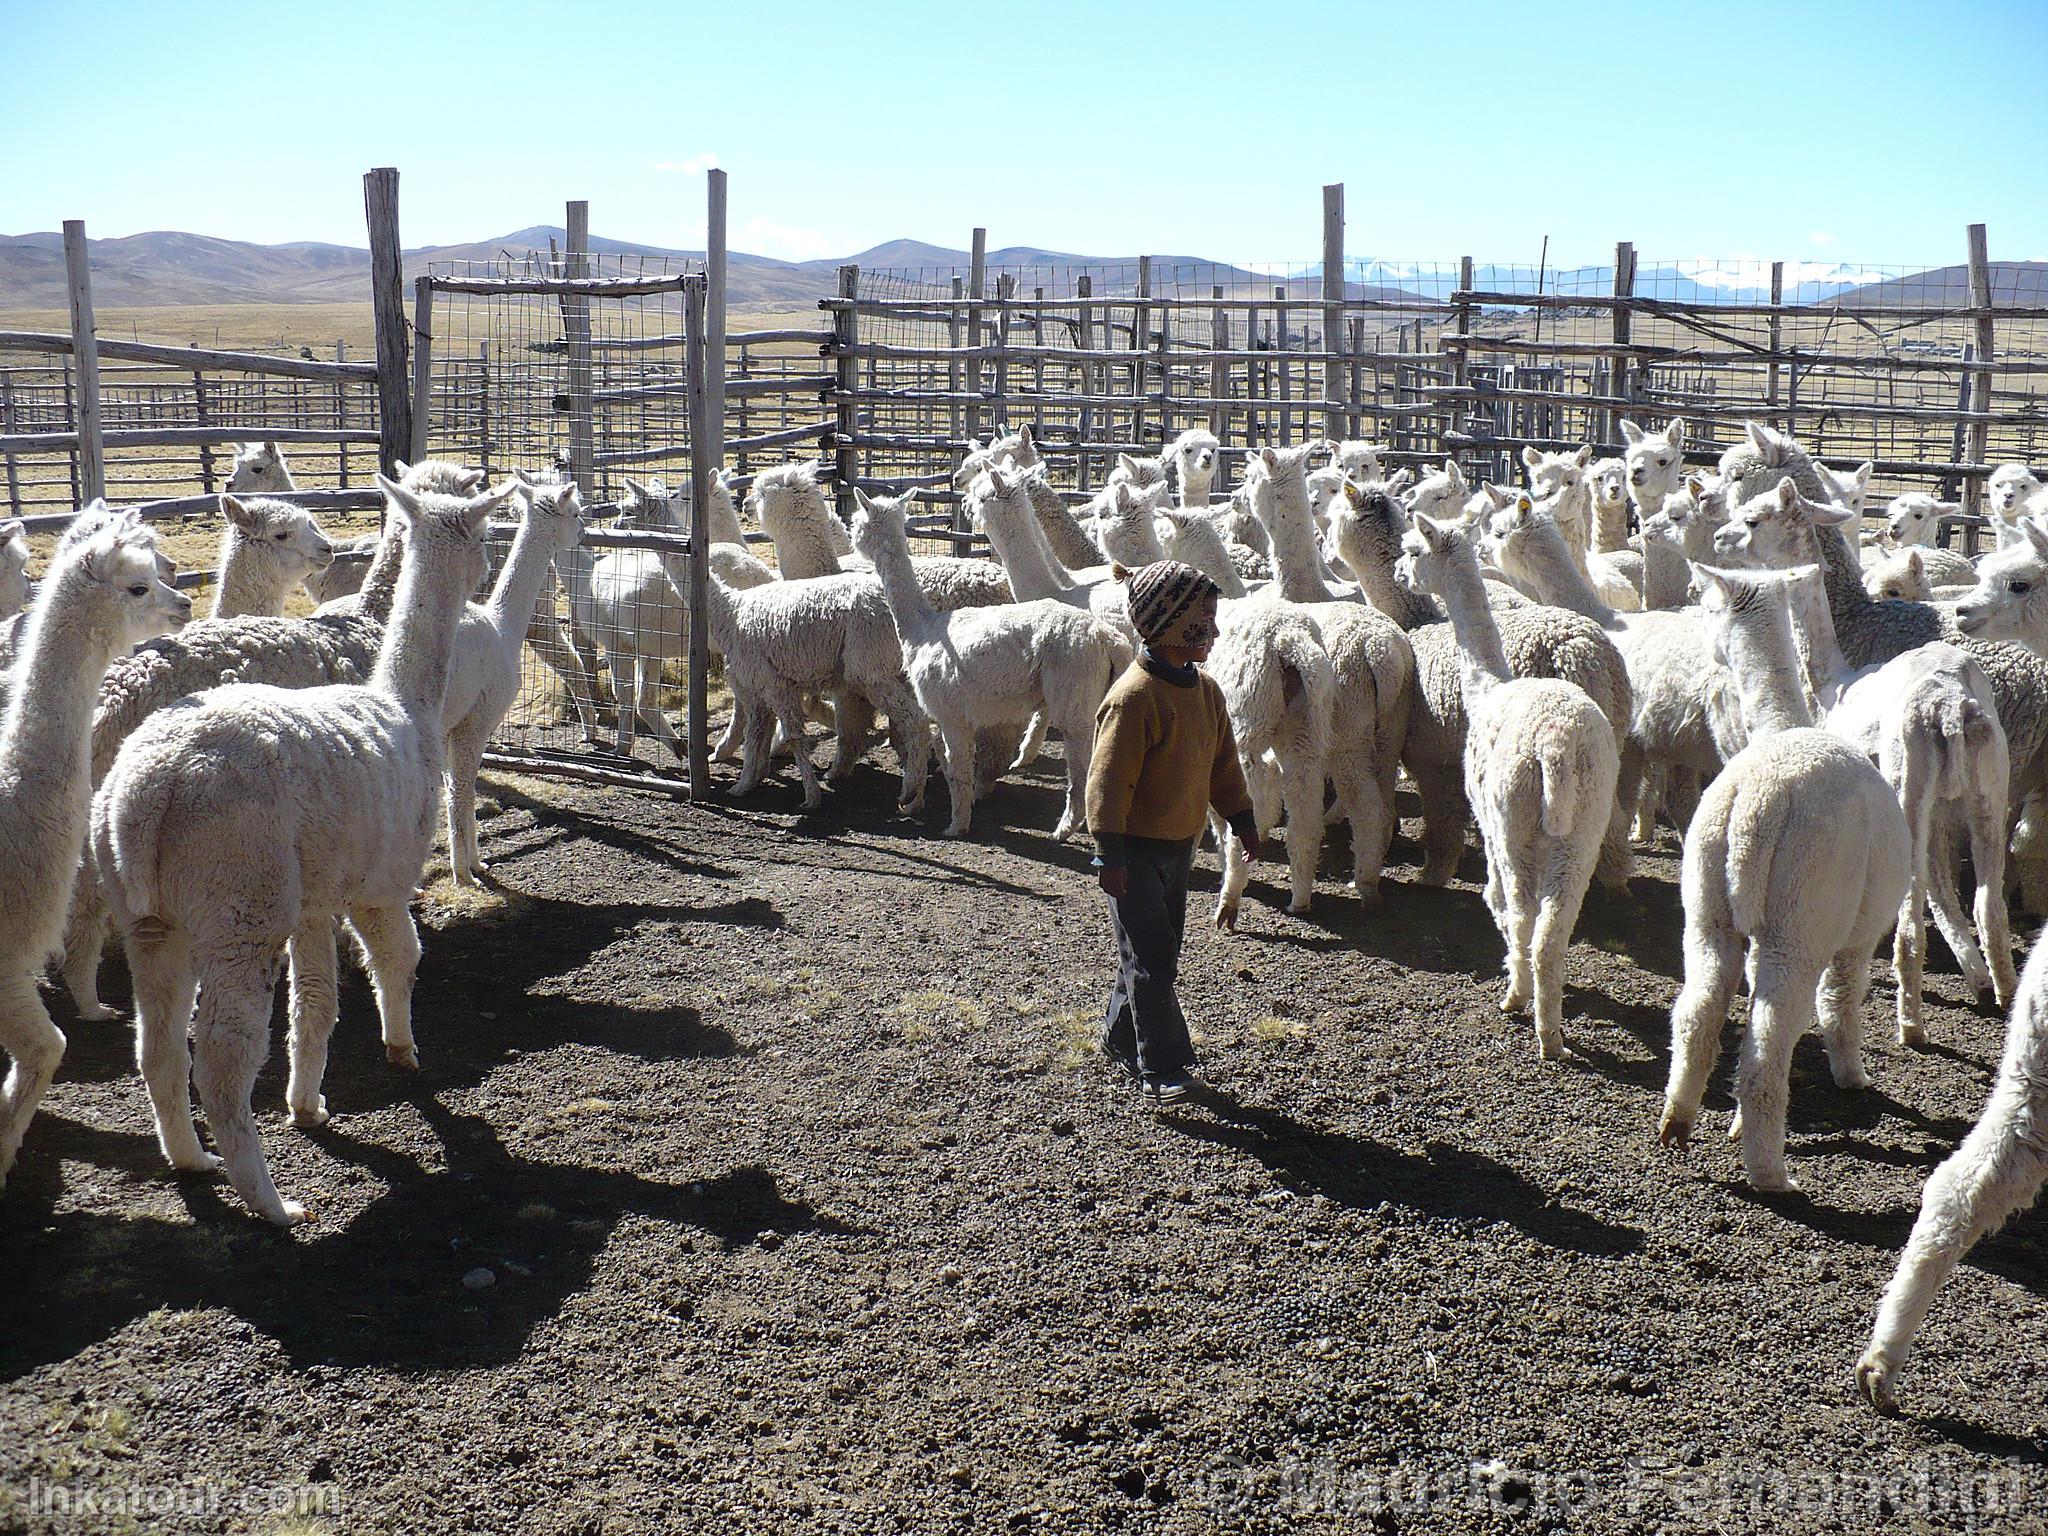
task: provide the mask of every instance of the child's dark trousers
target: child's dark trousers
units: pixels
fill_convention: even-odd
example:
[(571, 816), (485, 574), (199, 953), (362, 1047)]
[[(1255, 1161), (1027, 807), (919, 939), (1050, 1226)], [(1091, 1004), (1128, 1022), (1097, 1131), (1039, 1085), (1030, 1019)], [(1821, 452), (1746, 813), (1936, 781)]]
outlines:
[(1187, 1025), (1175, 992), (1195, 838), (1165, 841), (1130, 836), (1123, 841), (1128, 879), (1125, 896), (1108, 900), (1119, 956), (1119, 973), (1106, 1007), (1103, 1049), (1113, 1059), (1134, 1060), (1141, 1074), (1149, 1076), (1193, 1066), (1195, 1059)]

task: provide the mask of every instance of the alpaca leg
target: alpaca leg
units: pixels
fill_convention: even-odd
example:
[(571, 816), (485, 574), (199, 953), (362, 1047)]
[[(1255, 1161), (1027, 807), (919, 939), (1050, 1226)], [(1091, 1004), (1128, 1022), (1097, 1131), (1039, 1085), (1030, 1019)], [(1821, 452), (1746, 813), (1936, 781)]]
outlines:
[[(1501, 867), (1500, 885), (1502, 905), (1500, 917), (1506, 950), (1507, 986), (1499, 1003), (1502, 1011), (1513, 1015), (1531, 1007), (1535, 997), (1536, 981), (1533, 971), (1533, 940), (1538, 914), (1539, 892), (1511, 862), (1502, 848), (1498, 860), (1491, 846), (1488, 851), (1489, 871), (1498, 863)], [(1547, 1041), (1538, 1029), (1539, 1052), (1548, 1060), (1561, 1046), (1561, 1042)]]
[(1423, 884), (1438, 886), (1449, 884), (1465, 849), (1468, 809), (1457, 764), (1431, 764), (1412, 768), (1425, 822), (1425, 862), (1420, 878)]
[[(768, 689), (765, 705), (780, 726), (797, 744), (794, 760), (802, 784), (803, 802), (806, 809), (815, 809), (822, 803), (822, 793), (818, 774), (810, 756), (804, 734), (804, 721), (800, 694), (793, 688), (774, 684)], [(858, 713), (866, 713), (864, 703)]]
[(660, 696), (663, 662), (659, 656), (636, 659), (635, 677), (638, 713), (649, 732), (679, 763), (686, 762), (685, 748), (661, 707)]
[[(1953, 808), (1929, 806), (1928, 813), (1935, 823), (1927, 838), (1927, 865), (1923, 882), (1933, 921), (1955, 956), (1966, 983), (1980, 1000), (1993, 991), (1993, 978), (1961, 902), (1956, 881), (1956, 868), (1960, 857)], [(1924, 1035), (1907, 1043), (1920, 1043)], [(2000, 880), (2003, 873), (2000, 859)]]
[(745, 729), (745, 707), (735, 691), (733, 707), (724, 732), (715, 746), (712, 755), (714, 761), (729, 762), (737, 760), (740, 756)]
[(1042, 710), (1033, 715), (1028, 725), (1023, 739), (1006, 772), (1014, 773), (1020, 771), (1035, 762), (1041, 753), (1046, 734), (1046, 718)]
[(1658, 810), (1664, 801), (1669, 768), (1663, 762), (1648, 762), (1645, 766), (1637, 797), (1632, 837), (1637, 846), (1648, 847), (1655, 843)]
[(1087, 775), (1093, 750), (1094, 724), (1092, 716), (1084, 716), (1063, 723), (1060, 727), (1063, 736), (1067, 787), (1064, 808), (1053, 834), (1056, 842), (1063, 842), (1085, 824)]
[(227, 1176), (242, 1199), (253, 1210), (276, 1224), (289, 1225), (308, 1219), (303, 1207), (280, 1198), (265, 1158), (251, 1104), (254, 1083), (267, 1054), (272, 991), (279, 955), (243, 948), (201, 966), (203, 978), (194, 1027), (194, 1083)]
[(97, 994), (97, 977), (110, 926), (108, 910), (99, 884), (96, 866), (88, 843), (74, 885), (63, 944), (62, 976), (80, 1018), (95, 1021), (115, 1018), (115, 1011), (102, 1003)]
[(182, 1171), (211, 1172), (221, 1161), (201, 1148), (191, 1106), (192, 1062), (189, 1040), (197, 985), (189, 936), (180, 930), (127, 935), (125, 950), (134, 986), (137, 1059), (150, 1098), (160, 1144), (171, 1166)]
[(338, 1013), (338, 961), (333, 918), (324, 915), (303, 921), (289, 945), (290, 1067), (286, 1100), (294, 1124), (303, 1128), (318, 1127), (330, 1119), (321, 1090), (327, 1063), (329, 1043)]
[(420, 1065), (412, 1024), (412, 995), (422, 948), (410, 912), (405, 907), (352, 909), (349, 920), (362, 944), (376, 994), (387, 1059), (395, 1065), (416, 1071)]
[(1218, 930), (1235, 932), (1243, 894), (1250, 877), (1250, 862), (1241, 843), (1227, 825), (1211, 810), (1208, 814), (1208, 821), (1220, 852), (1222, 867), (1220, 885), (1213, 921)]
[(1392, 796), (1385, 794), (1378, 774), (1355, 764), (1344, 767), (1335, 781), (1338, 808), (1349, 825), (1353, 859), (1353, 888), (1368, 909), (1377, 909), (1382, 899), (1378, 887), (1394, 825)]
[(559, 619), (554, 607), (554, 579), (550, 576), (528, 627), (526, 640), (539, 658), (561, 680), (571, 709), (578, 721), (585, 744), (599, 744), (594, 707), (595, 667), (578, 649), (569, 628)]
[(1803, 966), (1797, 969), (1777, 960), (1755, 967), (1750, 1025), (1745, 1035), (1736, 1096), (1742, 1120), (1742, 1155), (1749, 1184), (1761, 1192), (1786, 1192), (1798, 1188), (1785, 1169), (1784, 1152), (1791, 1058), (1794, 1046), (1812, 1021), (1819, 978)]
[(457, 885), (476, 885), (476, 877), (487, 869), (479, 853), (475, 808), (477, 775), (480, 771), (485, 744), (482, 721), (472, 718), (460, 722), (448, 737), (446, 764), (451, 875)]
[(1871, 959), (1869, 949), (1853, 946), (1835, 957), (1821, 976), (1817, 996), (1820, 1025), (1833, 1079), (1840, 1088), (1861, 1090), (1872, 1084), (1864, 1060), (1863, 1044), (1864, 1032), (1863, 1007), (1870, 985)]
[(1643, 771), (1643, 754), (1640, 745), (1631, 739), (1620, 742), (1620, 767), (1606, 833), (1594, 873), (1604, 887), (1624, 893), (1634, 870), (1630, 833)]
[(745, 715), (741, 773), (730, 791), (734, 797), (743, 797), (754, 792), (768, 772), (772, 758), (771, 734), (775, 727), (775, 720), (771, 711), (759, 700), (750, 698), (742, 700), (736, 696), (735, 711)]
[(1672, 1058), (1659, 1133), (1659, 1143), (1683, 1145), (1689, 1138), (1718, 1051), (1729, 1008), (1741, 972), (1742, 940), (1731, 930), (1688, 919), (1683, 940), (1685, 981), (1674, 1006), (1672, 1018)]
[(1902, 1046), (1917, 1046), (1926, 1043), (1922, 1003), (1926, 940), (1925, 933), (1926, 888), (1917, 871), (1900, 909), (1894, 936), (1893, 957), (1896, 991), (1897, 1038)]
[(66, 1047), (65, 1035), (51, 1021), (31, 975), (15, 972), (0, 981), (0, 1042), (13, 1062), (0, 1095), (0, 1187), (5, 1183), (31, 1119), (53, 1079)]
[(1977, 888), (1975, 902), (1975, 925), (1989, 973), (1995, 1001), (2002, 1008), (2010, 1006), (2017, 987), (2005, 887), (2006, 842), (2003, 833), (2003, 796), (1975, 796), (1968, 806), (1968, 823)]
[(1319, 761), (1282, 770), (1279, 786), (1285, 810), (1290, 881), (1289, 912), (1301, 913), (1310, 910), (1320, 859), (1323, 824), (1322, 818), (1324, 775)]
[(1533, 937), (1533, 967), (1535, 983), (1535, 1016), (1539, 1047), (1546, 1060), (1563, 1053), (1563, 985), (1570, 942), (1599, 851), (1593, 847), (1568, 847), (1557, 852), (1552, 880), (1542, 894)]
[(963, 722), (947, 721), (939, 725), (945, 753), (945, 775), (951, 802), (949, 820), (944, 832), (946, 837), (960, 837), (970, 829), (974, 792), (975, 764), (975, 738), (973, 730)]
[(610, 655), (610, 670), (613, 677), (616, 725), (614, 750), (620, 757), (631, 757), (639, 723), (640, 673), (645, 663), (636, 656), (629, 661), (613, 651)]
[(1956, 1151), (1927, 1180), (1918, 1217), (1881, 1304), (1871, 1339), (1857, 1366), (1858, 1383), (1867, 1399), (1883, 1412), (1896, 1411), (1895, 1381), (1909, 1359), (1915, 1336), (1939, 1287), (1976, 1242), (2015, 1212), (2032, 1204), (2048, 1175), (2048, 1158), (2030, 1137), (2041, 1112), (2023, 1078), (2002, 1076), (1984, 1115)]
[(915, 811), (923, 806), (931, 754), (931, 736), (930, 723), (907, 684), (898, 677), (871, 684), (870, 690), (875, 702), (888, 717), (892, 742), (901, 767), (902, 783), (898, 804), (903, 811)]

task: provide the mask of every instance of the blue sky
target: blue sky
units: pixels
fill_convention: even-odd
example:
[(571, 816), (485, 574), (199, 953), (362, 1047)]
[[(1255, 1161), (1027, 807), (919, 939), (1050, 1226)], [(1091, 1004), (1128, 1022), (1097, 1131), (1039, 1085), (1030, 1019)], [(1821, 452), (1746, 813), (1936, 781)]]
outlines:
[(364, 245), (359, 176), (372, 165), (400, 166), (405, 244), (456, 243), (559, 220), (566, 198), (588, 197), (597, 234), (661, 245), (700, 244), (706, 162), (731, 175), (733, 247), (792, 259), (847, 254), (898, 236), (963, 247), (978, 222), (992, 241), (1096, 254), (1175, 253), (1248, 263), (1316, 260), (1321, 183), (1347, 183), (1347, 251), (1404, 260), (1532, 262), (1546, 233), (1553, 263), (1604, 262), (1624, 237), (1645, 257), (1935, 264), (1962, 260), (1965, 223), (1988, 221), (1993, 258), (2048, 258), (2048, 202), (2039, 154), (2048, 141), (2048, 6), (2042, 0), (1688, 5), (1196, 3), (968, 7), (930, 2), (665, 4), (612, 0), (580, 31), (572, 8), (514, 0), (461, 9), (377, 0), (277, 4), (0, 0), (11, 78), (0, 138), (0, 232), (21, 233), (82, 216), (96, 237), (171, 228), (269, 243), (305, 239)]

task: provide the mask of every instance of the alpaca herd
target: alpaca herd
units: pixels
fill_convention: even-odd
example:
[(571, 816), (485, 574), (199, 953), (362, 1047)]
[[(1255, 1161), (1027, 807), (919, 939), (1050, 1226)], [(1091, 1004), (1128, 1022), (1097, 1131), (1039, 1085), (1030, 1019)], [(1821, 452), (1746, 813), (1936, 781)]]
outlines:
[[(1080, 831), (1097, 707), (1136, 649), (1120, 576), (1166, 557), (1204, 570), (1223, 592), (1210, 670), (1227, 703), (1260, 832), (1285, 842), (1291, 911), (1310, 908), (1326, 823), (1348, 822), (1355, 895), (1376, 907), (1404, 772), (1423, 813), (1422, 883), (1447, 884), (1476, 822), (1508, 974), (1501, 1009), (1531, 1017), (1541, 1058), (1565, 1056), (1563, 994), (1571, 933), (1592, 882), (1620, 890), (1662, 822), (1683, 836), (1684, 963), (1659, 1140), (1681, 1145), (1693, 1131), (1739, 983), (1748, 983), (1733, 1135), (1755, 1189), (1791, 1190), (1784, 1134), (1793, 1044), (1817, 1021), (1837, 1084), (1868, 1086), (1861, 1022), (1875, 948), (1891, 933), (1900, 1043), (1924, 1044), (1921, 992), (1930, 917), (1976, 992), (2012, 1009), (2005, 1058), (1984, 1119), (1934, 1177), (1857, 1379), (1884, 1409), (1937, 1285), (1976, 1238), (2032, 1199), (2048, 1172), (2048, 957), (2015, 974), (2007, 875), (2038, 914), (2048, 892), (2048, 488), (2024, 465), (2001, 466), (1987, 496), (1997, 547), (1975, 562), (1938, 543), (1956, 504), (1909, 492), (1859, 541), (1872, 466), (1837, 472), (1782, 432), (1752, 424), (1708, 472), (1683, 420), (1653, 431), (1625, 421), (1620, 453), (1523, 451), (1524, 489), (1473, 482), (1456, 461), (1394, 469), (1380, 444), (1321, 441), (1253, 450), (1227, 497), (1222, 444), (1191, 430), (1150, 458), (1126, 454), (1092, 497), (1059, 490), (1028, 428), (969, 445), (951, 483), (996, 560), (912, 554), (908, 501), (858, 492), (849, 529), (811, 463), (757, 474), (742, 505), (775, 549), (772, 565), (749, 552), (734, 479), (720, 473), (701, 519), (661, 482), (629, 481), (624, 523), (709, 536), (708, 634), (734, 698), (719, 758), (742, 763), (733, 794), (751, 795), (790, 751), (808, 809), (871, 749), (881, 717), (901, 773), (900, 810), (919, 813), (935, 752), (948, 794), (947, 837), (969, 834), (976, 800), (1059, 736), (1067, 781), (1055, 839)], [(0, 835), (21, 876), (0, 893), (0, 1037), (13, 1063), (0, 1102), (0, 1182), (65, 1050), (36, 985), (50, 963), (86, 1020), (112, 1017), (96, 992), (101, 950), (117, 934), (134, 984), (137, 1054), (165, 1157), (179, 1170), (222, 1169), (249, 1208), (282, 1225), (307, 1217), (272, 1181), (251, 1106), (279, 968), (289, 963), (289, 1113), (318, 1126), (344, 925), (372, 977), (388, 1059), (417, 1067), (410, 999), (422, 952), (409, 909), (441, 821), (456, 883), (482, 878), (474, 799), (483, 751), (517, 698), (527, 649), (554, 675), (587, 742), (600, 742), (602, 670), (616, 699), (611, 747), (630, 755), (640, 734), (681, 755), (660, 698), (663, 666), (687, 653), (690, 580), (672, 552), (591, 549), (576, 486), (524, 473), (490, 490), (476, 471), (428, 461), (384, 480), (385, 531), (342, 547), (278, 495), (296, 485), (269, 442), (236, 454), (213, 615), (195, 624), (147, 525), (97, 502), (76, 518), (34, 588), (22, 524), (0, 524)], [(1239, 923), (1251, 859), (1220, 823), (1219, 929)], [(522, 517), (499, 570), (487, 571), (488, 520), (517, 506)], [(813, 723), (835, 736), (823, 776), (808, 753)], [(319, 603), (307, 619), (281, 616), (295, 583)], [(219, 1156), (204, 1150), (191, 1113), (195, 1087)]]

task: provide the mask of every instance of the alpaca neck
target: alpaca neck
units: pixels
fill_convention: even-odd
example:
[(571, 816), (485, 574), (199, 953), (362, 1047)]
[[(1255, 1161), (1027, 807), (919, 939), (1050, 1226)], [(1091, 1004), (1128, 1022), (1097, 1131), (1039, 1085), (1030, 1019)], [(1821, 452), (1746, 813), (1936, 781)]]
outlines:
[(284, 577), (264, 546), (253, 543), (231, 524), (224, 540), (213, 617), (258, 616), (274, 617), (282, 613), (285, 596), (292, 581)]
[(417, 530), (409, 541), (410, 552), (399, 579), (391, 617), (370, 686), (399, 701), (414, 718), (438, 719), (445, 695), (456, 629), (466, 606), (454, 550), (427, 550)]
[(1804, 656), (1811, 697), (1818, 702), (1823, 711), (1833, 707), (1852, 672), (1840, 647), (1832, 615), (1825, 594), (1810, 581), (1800, 583), (1791, 596), (1792, 610)]
[(1485, 595), (1484, 584), (1475, 559), (1467, 559), (1446, 573), (1442, 594), (1460, 651), (1462, 678), (1468, 697), (1477, 697), (1497, 683), (1509, 680), (1511, 676), (1498, 628)]
[(744, 545), (744, 533), (729, 491), (721, 485), (714, 485), (709, 501), (709, 511), (706, 521), (713, 542)]
[(1595, 501), (1594, 509), (1595, 548), (1601, 552), (1614, 552), (1628, 547), (1628, 515), (1629, 505), (1625, 497), (1617, 501)]
[(814, 507), (806, 503), (801, 516), (792, 517), (786, 514), (776, 519), (776, 526), (770, 529), (776, 545), (778, 566), (785, 580), (807, 579), (839, 573), (842, 568), (821, 520), (832, 515), (821, 501)]
[(1041, 478), (1035, 477), (1026, 480), (1032, 510), (1048, 549), (1057, 562), (1070, 570), (1090, 568), (1099, 560), (1090, 541), (1057, 491)]
[(590, 548), (580, 542), (555, 552), (555, 566), (572, 604), (572, 611), (579, 611), (592, 601), (592, 580), (596, 560)]
[(1812, 548), (1810, 556), (1821, 563), (1829, 610), (1835, 624), (1839, 627), (1874, 601), (1864, 586), (1860, 561), (1839, 528), (1810, 527), (1809, 534)]
[(1284, 482), (1268, 479), (1260, 497), (1259, 510), (1272, 546), (1280, 597), (1293, 602), (1321, 602), (1329, 600), (1305, 489), (1294, 476)]
[(1550, 505), (1550, 516), (1557, 525), (1570, 560), (1582, 576), (1590, 581), (1588, 549), (1592, 534), (1592, 500), (1590, 488), (1582, 480), (1565, 484)]
[(388, 527), (379, 542), (358, 594), (358, 612), (381, 624), (389, 619), (403, 566), (406, 543), (395, 523)]
[(0, 783), (12, 786), (17, 805), (33, 805), (45, 794), (69, 816), (75, 811), (71, 801), (89, 786), (91, 737), (100, 677), (125, 646), (113, 629), (91, 623), (80, 606), (85, 575), (73, 567), (46, 578), (39, 602), (25, 613), (6, 711), (0, 718)]
[(906, 540), (899, 525), (883, 532), (870, 556), (901, 639), (910, 644), (939, 626), (938, 617), (916, 580)]
[(485, 606), (491, 625), (501, 641), (522, 639), (547, 575), (553, 553), (552, 519), (530, 504), (516, 535), (505, 565)]
[(1572, 559), (1563, 530), (1553, 523), (1538, 520), (1506, 541), (1500, 550), (1503, 572), (1519, 584), (1525, 584), (1540, 602), (1578, 613), (1608, 627), (1614, 623), (1614, 611), (1596, 594), (1582, 567)]
[(1205, 508), (1211, 505), (1211, 498), (1214, 470), (1206, 472), (1194, 471), (1182, 466), (1181, 479), (1182, 505), (1189, 508)]
[(1735, 631), (1734, 672), (1742, 707), (1744, 728), (1749, 742), (1790, 729), (1812, 727), (1813, 721), (1802, 679), (1789, 613), (1782, 605), (1751, 614)]
[(1443, 611), (1430, 596), (1410, 590), (1396, 580), (1390, 568), (1368, 558), (1356, 533), (1340, 519), (1338, 535), (1339, 554), (1357, 578), (1368, 602), (1405, 632), (1443, 621)]
[(1019, 507), (1012, 498), (1006, 497), (990, 502), (982, 514), (986, 534), (1010, 580), (1013, 595), (1021, 602), (1054, 597), (1075, 585), (1072, 575), (1057, 561), (1028, 505)]

